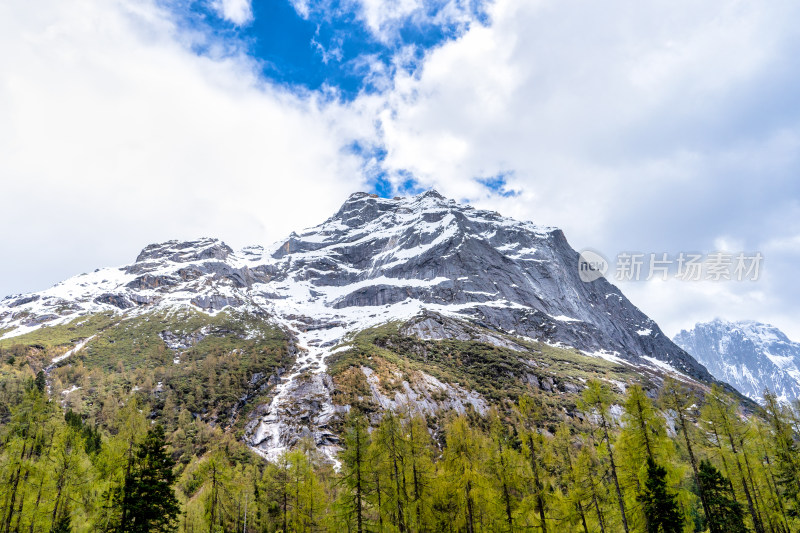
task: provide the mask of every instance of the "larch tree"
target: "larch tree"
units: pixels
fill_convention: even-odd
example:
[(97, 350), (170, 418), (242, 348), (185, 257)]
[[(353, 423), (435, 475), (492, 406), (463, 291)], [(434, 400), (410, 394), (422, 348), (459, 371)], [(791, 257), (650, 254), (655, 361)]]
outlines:
[(709, 429), (712, 437), (712, 441), (720, 450), (722, 459), (725, 460), (725, 453), (729, 452), (738, 474), (740, 483), (746, 499), (749, 513), (756, 533), (765, 533), (765, 529), (757, 509), (749, 481), (743, 466), (741, 443), (744, 430), (743, 425), (736, 412), (737, 406), (721, 388), (715, 384), (706, 396), (706, 402), (701, 411), (701, 417)]
[(611, 474), (615, 489), (624, 532), (628, 533), (629, 529), (625, 504), (625, 499), (620, 484), (610, 436), (609, 410), (612, 399), (612, 394), (607, 385), (593, 379), (588, 381), (587, 386), (582, 393), (579, 407), (589, 415), (597, 418), (609, 458)]
[(366, 419), (360, 412), (351, 409), (345, 420), (344, 445), (339, 457), (342, 464), (342, 480), (351, 497), (346, 497), (345, 512), (350, 513), (354, 516), (356, 533), (363, 533), (366, 526), (366, 513), (367, 497), (370, 480), (368, 457), (368, 451), (371, 440)]

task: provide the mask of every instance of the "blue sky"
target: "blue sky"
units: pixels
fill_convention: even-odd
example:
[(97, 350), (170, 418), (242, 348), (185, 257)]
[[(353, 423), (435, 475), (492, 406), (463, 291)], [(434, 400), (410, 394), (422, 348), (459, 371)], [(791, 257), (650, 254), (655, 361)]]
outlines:
[(612, 257), (621, 251), (676, 254), (689, 251), (762, 251), (764, 258), (763, 278), (753, 283), (623, 283), (625, 293), (669, 332), (715, 317), (771, 321), (799, 340), (797, 265), (800, 254), (800, 138), (799, 4), (786, 0), (759, 3), (734, 0), (587, 3), (574, 0), (270, 0), (116, 0), (105, 2), (11, 0), (0, 4), (0, 173), (3, 188), (0, 245), (10, 259), (0, 263), (0, 294), (40, 290), (67, 277), (102, 266), (129, 263), (147, 243), (205, 235), (220, 237), (235, 247), (278, 240), (290, 232), (324, 221), (353, 191), (371, 190), (387, 197), (435, 188), (446, 196), (545, 225), (561, 227), (575, 249), (592, 248)]
[[(364, 16), (362, 3), (351, 0), (326, 0), (318, 2), (264, 1), (234, 2), (236, 15), (231, 16), (220, 3), (198, 0), (180, 3), (163, 2), (163, 6), (171, 11), (179, 24), (207, 34), (213, 42), (219, 40), (257, 60), (259, 74), (271, 82), (285, 85), (295, 90), (332, 92), (337, 99), (352, 100), (360, 94), (382, 92), (400, 68), (413, 74), (427, 50), (463, 35), (471, 25), (489, 23), (482, 0), (467, 1), (458, 6), (457, 17), (448, 14), (454, 3), (443, 0), (424, 0), (403, 9), (402, 2), (387, 2), (388, 11), (377, 27), (370, 27)], [(205, 43), (192, 47), (198, 54), (209, 54), (209, 46)]]
[[(234, 0), (226, 3), (203, 0), (189, 0), (180, 2), (163, 1), (160, 5), (170, 12), (176, 24), (186, 32), (198, 32), (201, 36), (189, 48), (196, 54), (217, 59), (221, 56), (243, 54), (253, 61), (254, 72), (265, 81), (302, 96), (312, 93), (321, 97), (347, 103), (361, 97), (381, 94), (391, 90), (394, 78), (400, 73), (413, 77), (419, 74), (425, 55), (431, 50), (464, 35), (474, 25), (488, 25), (487, 1), (479, 0), (456, 2), (447, 0), (391, 1), (374, 3), (379, 13), (371, 20), (364, 3), (352, 0), (292, 1), (260, 1)], [(418, 185), (412, 173), (402, 169), (388, 170), (382, 164), (387, 151), (382, 145), (355, 141), (351, 146), (353, 153), (363, 158), (369, 190), (382, 196), (417, 193), (425, 189)], [(501, 196), (509, 196), (515, 193), (505, 188), (504, 172), (490, 177), (474, 177), (475, 181)], [(394, 174), (395, 184), (389, 180), (388, 173)]]

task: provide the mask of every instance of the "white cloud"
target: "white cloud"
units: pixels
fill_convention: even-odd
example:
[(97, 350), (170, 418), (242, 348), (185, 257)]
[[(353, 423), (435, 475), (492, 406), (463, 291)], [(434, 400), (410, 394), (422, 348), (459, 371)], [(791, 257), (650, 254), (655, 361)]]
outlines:
[(234, 246), (272, 242), (294, 230), (315, 224), (335, 210), (351, 191), (366, 188), (359, 159), (342, 150), (349, 138), (371, 132), (371, 124), (344, 105), (320, 103), (314, 96), (300, 97), (259, 81), (247, 57), (214, 60), (194, 54), (185, 45), (190, 36), (180, 34), (153, 2), (68, 2), (54, 0), (33, 8), (24, 2), (0, 5), (0, 88), (0, 172), (3, 206), (0, 210), (3, 256), (15, 261), (3, 261), (0, 292), (41, 289), (64, 278), (99, 266), (131, 262), (139, 248), (150, 242), (207, 235), (221, 237)]
[[(496, 0), (490, 7), (491, 26), (474, 26), (461, 37), (428, 53), (420, 73), (399, 75), (382, 120), (388, 168), (412, 171), (424, 186), (434, 186), (449, 197), (464, 198), (508, 214), (563, 228), (575, 248), (592, 247), (612, 255), (625, 250), (676, 254), (682, 251), (710, 252), (722, 245), (751, 252), (776, 235), (785, 235), (798, 210), (800, 159), (800, 110), (791, 95), (800, 89), (800, 80), (792, 68), (799, 43), (791, 22), (799, 13), (793, 2), (755, 3), (721, 0), (698, 4), (689, 0), (653, 3)], [(734, 314), (758, 319), (769, 316), (786, 327), (796, 315), (796, 286), (786, 258), (775, 252), (765, 259), (770, 274), (755, 286), (713, 287), (701, 290), (696, 285), (668, 283), (667, 290), (648, 283), (630, 287), (632, 300), (670, 330), (690, 316), (697, 319)], [(470, 178), (495, 175), (510, 170), (509, 187), (523, 192), (515, 198), (498, 197)]]
[[(362, 95), (350, 104), (324, 103), (313, 93), (301, 97), (259, 80), (249, 59), (232, 53), (230, 43), (200, 42), (211, 54), (201, 57), (190, 51), (205, 36), (177, 30), (155, 1), (43, 2), (0, 3), (0, 158), (2, 246), (8, 258), (0, 273), (0, 292), (37, 289), (84, 269), (129, 261), (141, 246), (157, 240), (217, 235), (236, 246), (273, 240), (328, 216), (349, 193), (367, 187), (363, 163), (343, 148), (353, 138), (387, 149), (384, 165), (399, 187), (410, 170), (423, 186), (520, 218), (562, 227), (575, 248), (593, 247), (611, 256), (623, 250), (649, 252), (712, 251), (720, 246), (764, 251), (764, 280), (751, 284), (639, 283), (622, 287), (632, 300), (672, 333), (694, 321), (719, 317), (769, 320), (793, 333), (800, 287), (795, 281), (800, 217), (800, 109), (795, 103), (800, 81), (796, 68), (798, 6), (792, 2), (744, 3), (733, 0), (587, 3), (570, 0), (497, 0), (489, 5), (491, 25), (473, 24), (463, 35), (428, 52), (420, 72), (392, 74), (381, 62), (361, 57), (383, 94)], [(370, 32), (386, 42), (402, 27), (427, 17), (423, 0), (352, 0)], [(235, 24), (247, 24), (253, 15), (249, 2), (217, 0), (217, 9)], [(512, 199), (497, 196), (473, 179), (506, 173), (507, 188), (522, 192)], [(437, 13), (447, 23), (471, 20), (465, 2), (452, 1)], [(298, 13), (306, 17), (326, 1), (293, 0)], [(407, 62), (408, 49), (395, 59)]]
[(391, 43), (397, 40), (402, 29), (415, 26), (420, 27), (432, 26), (451, 29), (464, 29), (477, 19), (473, 10), (476, 4), (459, 0), (345, 0), (339, 3), (328, 0), (288, 0), (300, 16), (307, 19), (318, 13), (328, 17), (337, 12), (349, 14), (353, 12), (374, 38), (383, 43)]
[(252, 21), (253, 17), (251, 0), (213, 0), (211, 6), (218, 12), (220, 16), (239, 26), (242, 26)]

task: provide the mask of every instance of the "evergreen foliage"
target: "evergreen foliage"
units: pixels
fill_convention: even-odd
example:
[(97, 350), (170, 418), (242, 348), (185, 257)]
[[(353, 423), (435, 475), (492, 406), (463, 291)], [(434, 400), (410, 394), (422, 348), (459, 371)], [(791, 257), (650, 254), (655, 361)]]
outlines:
[[(307, 439), (297, 441), (273, 463), (263, 459), (241, 442), (247, 406), (270, 389), (249, 382), (267, 383), (271, 371), (291, 360), (277, 332), (262, 330), (252, 338), (224, 327), (228, 318), (186, 317), (188, 333), (196, 326), (219, 328), (223, 338), (205, 338), (181, 356), (188, 369), (173, 369), (172, 354), (159, 349), (155, 339), (168, 318), (126, 323), (130, 332), (105, 330), (100, 343), (68, 364), (45, 372), (37, 361), (64, 353), (65, 348), (35, 337), (36, 346), (0, 348), (0, 533), (73, 531), (299, 532), (406, 533), (431, 532), (679, 532), (740, 533), (745, 531), (787, 533), (800, 530), (800, 410), (768, 394), (763, 409), (753, 410), (717, 387), (705, 392), (668, 379), (659, 389), (645, 380), (614, 389), (622, 375), (603, 361), (585, 375), (582, 357), (541, 347), (536, 366), (522, 366), (510, 350), (458, 342), (414, 344), (387, 329), (330, 359), (337, 397), (351, 409), (330, 427), (340, 437), (337, 467)], [(432, 411), (428, 402), (401, 404), (388, 412), (370, 400), (370, 384), (360, 380), (362, 363), (371, 365), (382, 386), (392, 386), (398, 376), (428, 368), (443, 381), (486, 392), (491, 408), (481, 414), (472, 408)], [(517, 376), (557, 368), (575, 367), (574, 389), (545, 391), (520, 381)], [(56, 338), (87, 333), (78, 322), (72, 332), (55, 330)], [(137, 354), (114, 355), (113, 346), (122, 344)], [(148, 394), (133, 389), (142, 380), (151, 384)], [(101, 316), (103, 328), (120, 319)], [(82, 387), (68, 393), (65, 382)], [(459, 365), (475, 365), (459, 375)], [(184, 332), (172, 322), (169, 331)]]
[(138, 446), (125, 478), (121, 508), (122, 519), (116, 531), (128, 533), (165, 532), (176, 530), (176, 522), (180, 509), (173, 487), (175, 480), (174, 468), (175, 462), (167, 452), (165, 434), (162, 425), (157, 425), (148, 431), (144, 439)]
[(663, 467), (658, 465), (652, 458), (647, 457), (647, 475), (643, 492), (637, 497), (642, 506), (646, 521), (646, 533), (679, 533), (683, 530), (682, 519), (675, 496), (669, 490), (667, 484), (667, 470)]
[(736, 501), (728, 481), (710, 461), (702, 460), (699, 465), (698, 479), (707, 499), (709, 512), (706, 516), (706, 525), (711, 533), (743, 533), (747, 530), (744, 524), (744, 511), (742, 505)]

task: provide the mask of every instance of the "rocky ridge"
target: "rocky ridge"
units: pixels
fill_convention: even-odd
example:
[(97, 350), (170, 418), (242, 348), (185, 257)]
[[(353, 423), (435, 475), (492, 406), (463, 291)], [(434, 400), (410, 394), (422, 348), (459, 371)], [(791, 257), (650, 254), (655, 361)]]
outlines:
[[(337, 439), (330, 429), (331, 420), (339, 414), (331, 399), (333, 385), (325, 370), (328, 356), (348, 349), (347, 339), (357, 332), (384, 322), (406, 320), (426, 312), (456, 319), (461, 325), (416, 322), (412, 334), (424, 339), (451, 338), (475, 334), (469, 328), (480, 327), (480, 342), (514, 344), (513, 337), (576, 348), (587, 354), (643, 366), (666, 368), (689, 379), (713, 381), (706, 369), (664, 335), (655, 323), (628, 301), (618, 289), (603, 278), (587, 283), (578, 278), (578, 254), (570, 247), (562, 231), (515, 220), (446, 199), (433, 190), (415, 197), (387, 199), (364, 193), (352, 194), (336, 214), (321, 224), (268, 247), (250, 246), (236, 252), (219, 240), (171, 241), (146, 247), (133, 264), (77, 276), (39, 293), (7, 297), (0, 302), (0, 333), (6, 338), (72, 320), (78, 316), (106, 311), (132, 315), (185, 306), (213, 314), (232, 307), (274, 322), (291, 335), (296, 365), (282, 376), (270, 404), (259, 407), (247, 428), (246, 441), (264, 456), (273, 457), (302, 435), (311, 436), (324, 450), (335, 451)], [(166, 336), (165, 343), (186, 343)]]
[(784, 402), (800, 399), (800, 343), (791, 341), (783, 332), (774, 326), (753, 321), (741, 321), (733, 322), (716, 319), (710, 322), (697, 324), (690, 330), (683, 330), (673, 338), (676, 343), (690, 353), (718, 379), (730, 384), (743, 394), (757, 401), (761, 400), (765, 389), (769, 389)]

